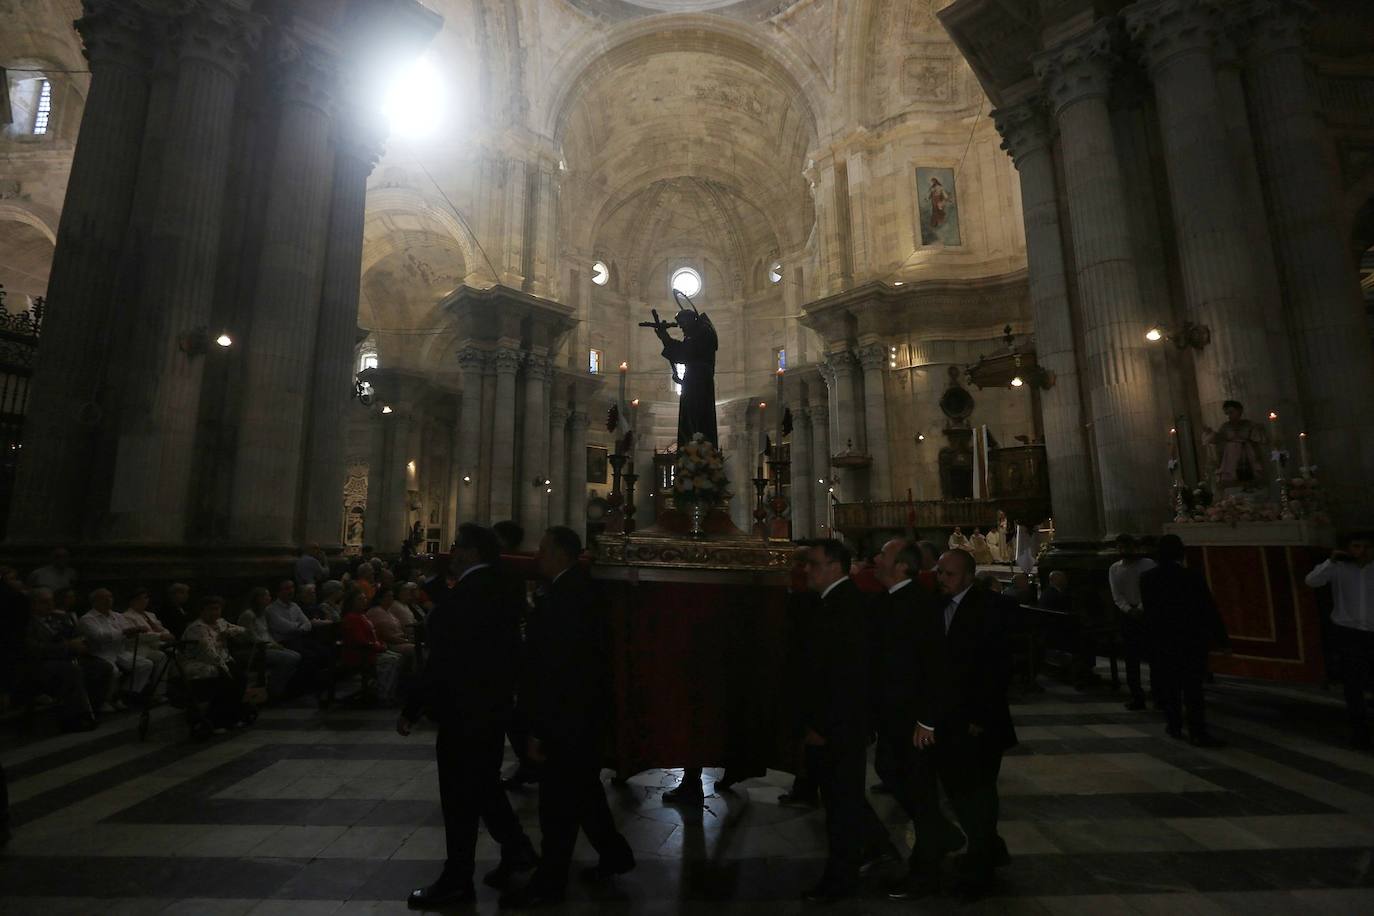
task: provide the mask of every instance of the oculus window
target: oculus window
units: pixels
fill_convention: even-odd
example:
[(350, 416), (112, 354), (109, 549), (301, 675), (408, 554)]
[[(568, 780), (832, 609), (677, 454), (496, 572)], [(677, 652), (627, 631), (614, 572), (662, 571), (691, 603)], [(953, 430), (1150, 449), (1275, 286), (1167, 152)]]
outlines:
[(592, 272), (592, 282), (598, 286), (605, 286), (609, 281), (609, 271), (608, 267), (604, 261), (598, 261), (593, 265)]
[(671, 276), (670, 290), (679, 292), (689, 297), (696, 297), (701, 291), (703, 285), (701, 275), (695, 270), (689, 267), (683, 267), (674, 271)]
[(775, 284), (780, 283), (783, 277), (782, 270), (782, 263), (779, 261), (773, 263), (769, 270), (768, 277), (770, 283)]

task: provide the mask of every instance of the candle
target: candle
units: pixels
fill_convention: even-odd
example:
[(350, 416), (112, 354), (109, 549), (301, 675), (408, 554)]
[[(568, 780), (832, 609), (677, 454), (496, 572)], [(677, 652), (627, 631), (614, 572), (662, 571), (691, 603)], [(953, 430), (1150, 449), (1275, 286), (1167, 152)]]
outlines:
[(781, 450), (783, 435), (784, 375), (784, 369), (780, 367), (776, 370), (777, 388), (777, 407), (776, 434), (774, 442), (775, 451), (775, 460), (780, 459), (782, 454)]
[(1311, 477), (1310, 469), (1311, 465), (1308, 453), (1308, 438), (1306, 432), (1300, 432), (1299, 437), (1299, 442), (1301, 466), (1300, 470), (1303, 477)]
[(1176, 427), (1170, 427), (1169, 434), (1170, 456), (1172, 460), (1177, 460), (1179, 456), (1177, 438), (1177, 431)]
[(628, 362), (622, 361), (619, 367), (620, 378), (619, 385), (619, 397), (618, 404), (623, 406), (625, 402), (626, 386), (626, 380), (629, 367)]
[(630, 402), (631, 413), (630, 416), (630, 423), (631, 429), (636, 431), (638, 430), (637, 417), (640, 403), (640, 399), (636, 398)]

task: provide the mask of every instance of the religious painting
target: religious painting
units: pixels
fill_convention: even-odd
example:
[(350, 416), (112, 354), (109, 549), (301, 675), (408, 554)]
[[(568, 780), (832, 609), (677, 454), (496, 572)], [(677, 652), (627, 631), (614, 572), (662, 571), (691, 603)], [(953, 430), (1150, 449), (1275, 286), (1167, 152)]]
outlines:
[(595, 446), (586, 446), (586, 478), (588, 483), (605, 484), (608, 479), (608, 448)]
[(922, 245), (960, 246), (961, 242), (959, 215), (953, 169), (918, 167), (916, 171), (918, 204)]

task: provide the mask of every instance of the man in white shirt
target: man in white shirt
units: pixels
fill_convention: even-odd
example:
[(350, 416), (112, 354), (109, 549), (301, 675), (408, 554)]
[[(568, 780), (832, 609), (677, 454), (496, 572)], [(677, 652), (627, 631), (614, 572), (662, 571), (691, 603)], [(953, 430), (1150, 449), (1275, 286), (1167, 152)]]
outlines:
[(269, 632), (273, 640), (282, 646), (299, 654), (301, 659), (298, 676), (303, 685), (320, 685), (332, 661), (332, 648), (311, 636), (312, 622), (294, 600), (295, 584), (290, 579), (279, 582), (276, 599), (266, 607), (265, 615)]
[(47, 588), (56, 595), (76, 582), (76, 572), (69, 564), (69, 551), (64, 547), (58, 547), (53, 550), (50, 563), (44, 566), (34, 569), (27, 578), (26, 583), (29, 588)]
[(323, 554), (319, 545), (313, 543), (304, 546), (295, 563), (294, 570), (294, 577), (297, 588), (302, 590), (308, 585), (318, 585), (328, 578), (329, 569), (323, 559)]
[(1145, 647), (1145, 634), (1140, 589), (1140, 574), (1156, 567), (1155, 562), (1141, 554), (1139, 543), (1130, 534), (1121, 534), (1116, 540), (1120, 559), (1109, 568), (1109, 582), (1113, 600), (1120, 613), (1121, 632), (1128, 687), (1132, 698), (1126, 705), (1127, 710), (1138, 711), (1147, 708), (1141, 678), (1141, 662)]
[(1374, 537), (1360, 533), (1348, 539), (1347, 550), (1335, 552), (1306, 576), (1305, 583), (1313, 588), (1330, 585), (1333, 597), (1332, 634), (1341, 662), (1341, 672), (1351, 731), (1351, 743), (1360, 749), (1372, 746), (1367, 720), (1366, 695), (1374, 668)]

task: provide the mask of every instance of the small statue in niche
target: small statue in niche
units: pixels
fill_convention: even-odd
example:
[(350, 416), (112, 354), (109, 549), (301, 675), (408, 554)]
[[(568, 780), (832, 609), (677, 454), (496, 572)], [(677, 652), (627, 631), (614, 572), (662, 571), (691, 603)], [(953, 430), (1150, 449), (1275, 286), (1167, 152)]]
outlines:
[(1263, 457), (1268, 435), (1263, 427), (1244, 417), (1244, 406), (1237, 400), (1227, 400), (1222, 405), (1227, 419), (1217, 431), (1204, 427), (1209, 456), (1209, 463), (1214, 467), (1218, 490), (1237, 489), (1255, 489), (1265, 484)]

